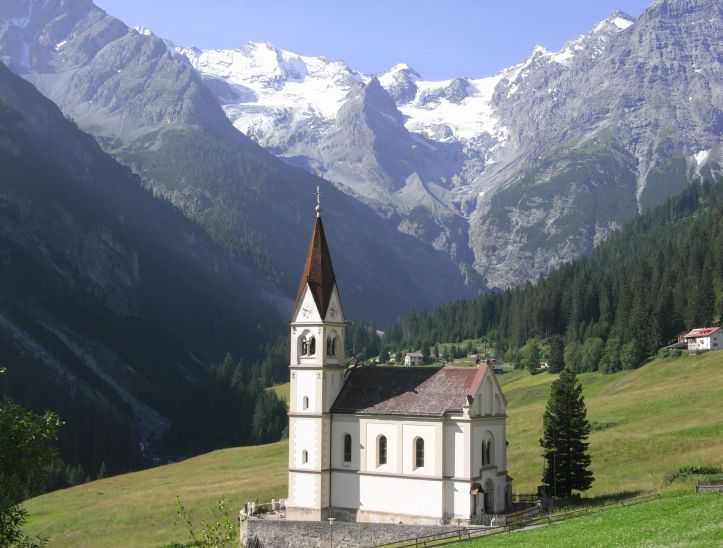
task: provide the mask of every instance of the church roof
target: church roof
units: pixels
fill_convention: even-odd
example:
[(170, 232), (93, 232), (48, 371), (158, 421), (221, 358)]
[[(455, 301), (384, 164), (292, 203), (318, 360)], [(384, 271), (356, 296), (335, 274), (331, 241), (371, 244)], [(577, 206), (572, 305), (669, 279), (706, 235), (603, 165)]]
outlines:
[(331, 411), (340, 414), (366, 414), (420, 416), (443, 416), (446, 412), (461, 411), (467, 400), (467, 396), (474, 397), (488, 367), (483, 364), (478, 368), (438, 367), (361, 367), (353, 369), (333, 405)]
[(321, 317), (325, 317), (332, 295), (335, 282), (335, 276), (322, 222), (320, 215), (316, 220), (309, 246), (305, 263), (297, 293), (294, 309), (294, 313), (298, 310), (307, 284), (308, 284)]

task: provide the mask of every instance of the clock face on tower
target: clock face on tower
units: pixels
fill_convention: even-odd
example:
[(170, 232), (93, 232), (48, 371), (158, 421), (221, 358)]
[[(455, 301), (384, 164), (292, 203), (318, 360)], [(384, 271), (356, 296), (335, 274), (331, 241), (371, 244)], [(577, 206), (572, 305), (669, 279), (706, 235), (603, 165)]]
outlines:
[(337, 307), (336, 306), (332, 306), (329, 310), (330, 316), (332, 318), (336, 318), (338, 314), (339, 311)]
[(311, 312), (312, 311), (308, 308), (304, 307), (302, 309), (302, 315), (304, 318), (308, 318), (310, 316)]

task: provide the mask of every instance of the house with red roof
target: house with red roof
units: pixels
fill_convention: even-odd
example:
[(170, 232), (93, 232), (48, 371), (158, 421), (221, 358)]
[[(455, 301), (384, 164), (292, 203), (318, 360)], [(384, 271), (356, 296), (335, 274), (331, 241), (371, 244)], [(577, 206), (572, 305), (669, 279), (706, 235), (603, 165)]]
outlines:
[(501, 514), (511, 502), (511, 480), (506, 469), (506, 401), (491, 366), (483, 362), (477, 367), (370, 367), (356, 364), (347, 368), (344, 359), (344, 327), (346, 323), (318, 204), (317, 215), (290, 323), (289, 492), (286, 507), (288, 520), (320, 521), (332, 518), (341, 521), (418, 524), (479, 522), (484, 514)]
[(688, 350), (695, 351), (719, 350), (723, 348), (723, 332), (719, 326), (712, 326), (710, 327), (697, 328), (685, 334), (684, 338), (688, 346)]

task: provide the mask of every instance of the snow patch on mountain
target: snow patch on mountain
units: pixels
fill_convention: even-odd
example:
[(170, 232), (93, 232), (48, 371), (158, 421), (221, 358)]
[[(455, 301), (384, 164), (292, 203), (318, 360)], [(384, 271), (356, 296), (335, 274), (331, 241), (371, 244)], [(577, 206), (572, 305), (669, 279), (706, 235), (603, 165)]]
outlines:
[(221, 97), (225, 112), (237, 128), (255, 138), (262, 144), (277, 125), (286, 125), (307, 120), (324, 123), (331, 123), (349, 92), (369, 80), (366, 76), (350, 69), (345, 63), (320, 57), (303, 56), (277, 48), (267, 43), (248, 43), (239, 49), (231, 50), (201, 50), (191, 47), (176, 47), (174, 52), (185, 56), (194, 68), (205, 77), (225, 81), (236, 95), (237, 101)]

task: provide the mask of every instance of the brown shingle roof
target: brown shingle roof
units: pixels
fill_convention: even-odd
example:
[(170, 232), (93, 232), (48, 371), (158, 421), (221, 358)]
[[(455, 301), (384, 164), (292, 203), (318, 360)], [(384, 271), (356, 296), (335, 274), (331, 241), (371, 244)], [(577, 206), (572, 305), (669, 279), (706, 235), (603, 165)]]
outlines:
[(467, 396), (475, 395), (486, 370), (486, 365), (476, 368), (436, 367), (362, 367), (352, 370), (332, 408), (332, 413), (347, 414), (357, 413), (362, 414), (421, 416), (441, 416), (450, 411), (460, 411), (465, 404)]
[(335, 276), (321, 218), (317, 217), (309, 246), (307, 255), (298, 290), (293, 313), (297, 311), (302, 299), (308, 282), (316, 305), (323, 320), (327, 311), (335, 283)]

